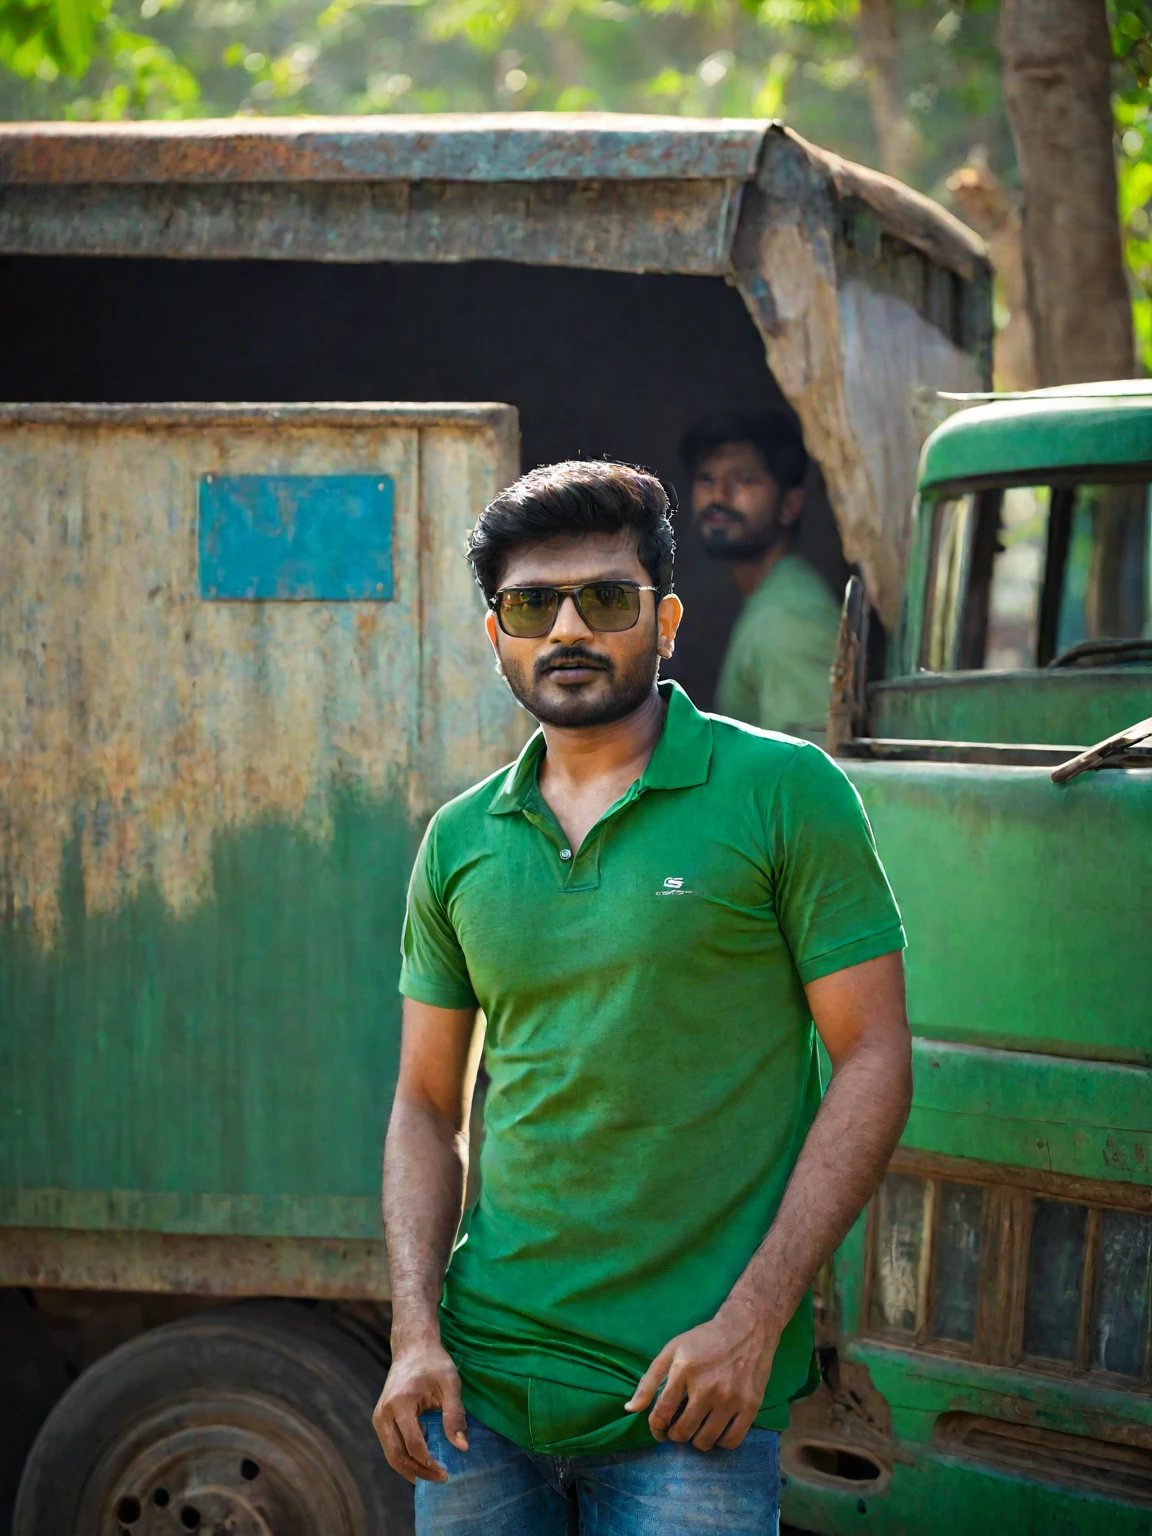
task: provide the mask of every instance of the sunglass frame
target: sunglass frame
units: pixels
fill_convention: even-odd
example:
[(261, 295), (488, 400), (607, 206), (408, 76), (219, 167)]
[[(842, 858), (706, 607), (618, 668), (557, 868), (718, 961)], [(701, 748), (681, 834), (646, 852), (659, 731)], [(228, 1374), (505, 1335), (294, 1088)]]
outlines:
[[(510, 638), (521, 639), (541, 639), (551, 633), (561, 610), (564, 596), (570, 595), (581, 619), (593, 633), (626, 633), (638, 624), (641, 608), (639, 604), (631, 622), (617, 628), (607, 628), (594, 624), (585, 613), (581, 604), (580, 594), (589, 588), (613, 586), (630, 588), (639, 594), (645, 591), (660, 592), (657, 586), (640, 584), (629, 579), (615, 579), (566, 584), (533, 583), (500, 589), (487, 601), (502, 632)], [(500, 599), (511, 592), (547, 592), (555, 595), (556, 605), (547, 626), (535, 634), (514, 634), (506, 627)]]

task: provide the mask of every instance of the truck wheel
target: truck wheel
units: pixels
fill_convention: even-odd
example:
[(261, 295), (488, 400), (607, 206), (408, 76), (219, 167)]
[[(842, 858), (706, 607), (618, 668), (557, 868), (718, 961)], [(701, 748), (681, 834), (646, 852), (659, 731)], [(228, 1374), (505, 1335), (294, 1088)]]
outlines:
[(370, 1420), (387, 1364), (327, 1317), (293, 1303), (230, 1307), (149, 1331), (107, 1355), (86, 1371), (57, 1404), (31, 1449), (19, 1489), (12, 1536), (223, 1536), (405, 1536), (413, 1530), (412, 1489), (385, 1462)]

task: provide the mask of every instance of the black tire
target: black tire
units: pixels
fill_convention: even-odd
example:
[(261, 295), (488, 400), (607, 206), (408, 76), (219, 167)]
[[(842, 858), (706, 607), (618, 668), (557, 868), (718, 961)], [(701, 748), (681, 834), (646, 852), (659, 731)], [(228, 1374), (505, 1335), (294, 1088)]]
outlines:
[(407, 1536), (413, 1531), (412, 1490), (385, 1462), (370, 1420), (387, 1368), (381, 1357), (323, 1313), (293, 1302), (226, 1308), (149, 1331), (102, 1358), (79, 1378), (54, 1408), (34, 1444), (20, 1482), (12, 1536), (166, 1536), (189, 1531), (254, 1536)]

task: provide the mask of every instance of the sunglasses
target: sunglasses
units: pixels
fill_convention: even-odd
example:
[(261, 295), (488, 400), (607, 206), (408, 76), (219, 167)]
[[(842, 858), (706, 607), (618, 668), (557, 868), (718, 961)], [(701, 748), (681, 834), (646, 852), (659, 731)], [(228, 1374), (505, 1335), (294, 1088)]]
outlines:
[(511, 587), (498, 591), (489, 601), (502, 631), (512, 638), (542, 638), (550, 633), (555, 623), (564, 595), (570, 594), (581, 618), (590, 630), (601, 632), (624, 632), (636, 626), (641, 610), (641, 593), (645, 591), (657, 592), (658, 588), (623, 580), (552, 586)]

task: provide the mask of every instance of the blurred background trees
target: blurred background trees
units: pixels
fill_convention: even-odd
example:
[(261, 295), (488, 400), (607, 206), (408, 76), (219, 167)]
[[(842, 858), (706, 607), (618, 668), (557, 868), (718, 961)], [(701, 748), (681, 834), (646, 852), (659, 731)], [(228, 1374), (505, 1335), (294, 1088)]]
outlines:
[[(888, 171), (950, 205), (988, 238), (999, 276), (997, 374), (1006, 387), (1026, 387), (1037, 377), (1021, 220), (1020, 167), (1005, 95), (1016, 63), (1035, 86), (1025, 116), (1044, 98), (1044, 62), (1003, 55), (1014, 1), (979, 0), (0, 0), (0, 118), (158, 117), (498, 110), (602, 110), (780, 118), (821, 145)], [(1108, 124), (1116, 164), (1123, 253), (1140, 357), (1152, 369), (1152, 0), (1108, 0), (1108, 30), (1100, 28)], [(1099, 0), (1029, 0), (1033, 16), (1038, 6), (1098, 10)]]

